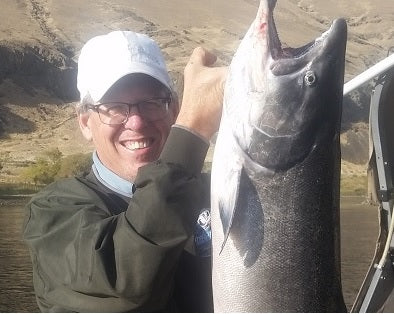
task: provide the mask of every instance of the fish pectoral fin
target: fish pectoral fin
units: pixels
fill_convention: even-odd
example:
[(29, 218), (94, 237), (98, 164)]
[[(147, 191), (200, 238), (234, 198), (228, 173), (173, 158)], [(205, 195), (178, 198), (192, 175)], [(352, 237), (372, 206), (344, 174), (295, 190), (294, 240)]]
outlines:
[(225, 181), (227, 185), (221, 188), (226, 192), (221, 194), (221, 198), (219, 200), (219, 212), (222, 225), (223, 233), (223, 240), (221, 248), (219, 254), (221, 253), (228, 239), (233, 220), (234, 215), (239, 193), (239, 187), (242, 169), (243, 168), (236, 169), (232, 168), (228, 173), (228, 175)]

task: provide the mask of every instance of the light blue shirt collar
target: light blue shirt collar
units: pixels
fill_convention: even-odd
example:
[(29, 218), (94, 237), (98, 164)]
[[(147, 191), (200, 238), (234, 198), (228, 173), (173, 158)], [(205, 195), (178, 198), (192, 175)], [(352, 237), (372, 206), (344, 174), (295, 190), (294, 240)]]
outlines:
[(113, 191), (124, 196), (131, 198), (133, 194), (134, 184), (122, 178), (113, 172), (109, 169), (102, 163), (97, 155), (97, 151), (94, 151), (93, 156), (93, 163), (92, 168), (93, 172), (98, 180), (104, 185)]

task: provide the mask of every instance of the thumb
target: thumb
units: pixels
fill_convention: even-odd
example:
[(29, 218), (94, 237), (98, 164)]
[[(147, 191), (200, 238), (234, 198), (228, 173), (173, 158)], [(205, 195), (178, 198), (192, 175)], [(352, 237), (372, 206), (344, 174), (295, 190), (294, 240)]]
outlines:
[(216, 61), (217, 60), (217, 56), (202, 47), (196, 47), (193, 52), (189, 60), (188, 64), (193, 65), (193, 64), (197, 64), (203, 66), (209, 66), (213, 65)]

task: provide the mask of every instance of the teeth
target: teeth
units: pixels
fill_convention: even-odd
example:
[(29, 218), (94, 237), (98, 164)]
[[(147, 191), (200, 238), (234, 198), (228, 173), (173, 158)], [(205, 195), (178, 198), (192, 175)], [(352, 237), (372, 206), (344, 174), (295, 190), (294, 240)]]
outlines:
[(131, 150), (135, 150), (148, 147), (149, 143), (149, 141), (148, 140), (145, 140), (141, 141), (129, 142), (125, 145), (127, 149)]

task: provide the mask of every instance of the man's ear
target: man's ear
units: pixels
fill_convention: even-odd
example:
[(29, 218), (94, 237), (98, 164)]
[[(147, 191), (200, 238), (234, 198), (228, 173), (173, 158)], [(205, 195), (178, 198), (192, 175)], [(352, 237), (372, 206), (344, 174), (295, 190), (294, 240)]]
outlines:
[(90, 117), (90, 113), (89, 111), (83, 112), (78, 112), (77, 110), (77, 117), (80, 128), (83, 135), (88, 141), (92, 141), (92, 133), (89, 124)]

